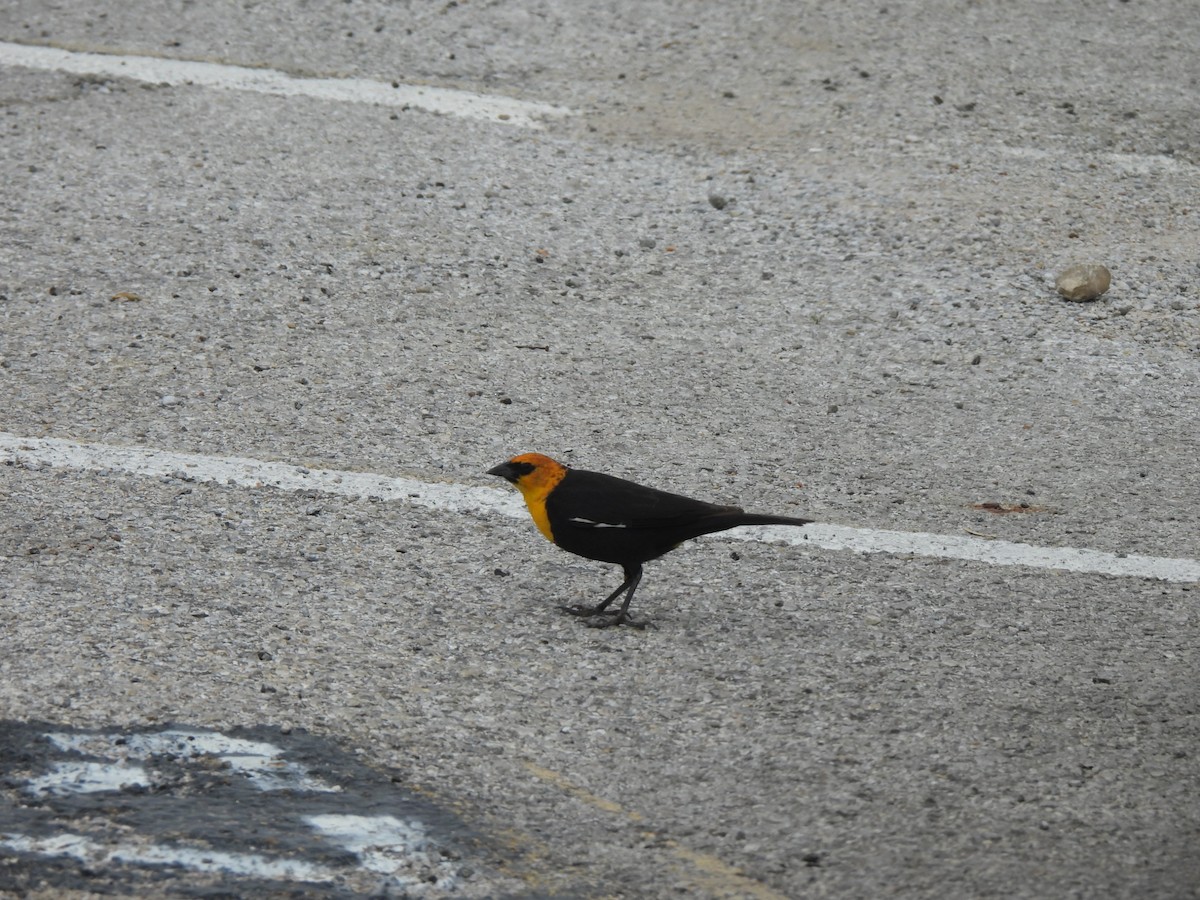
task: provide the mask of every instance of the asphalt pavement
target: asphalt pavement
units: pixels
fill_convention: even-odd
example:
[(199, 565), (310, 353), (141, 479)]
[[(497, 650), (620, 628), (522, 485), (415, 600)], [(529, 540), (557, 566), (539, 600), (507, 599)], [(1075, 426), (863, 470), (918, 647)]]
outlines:
[[(1052, 547), (1182, 561), (1200, 560), (1200, 56), (1200, 20), (1188, 2), (1030, 3), (602, 3), (74, 4), (13, 0), (0, 18), (0, 615), (0, 893), (41, 898), (93, 891), (139, 896), (881, 897), (1200, 897), (1200, 584), (1062, 567), (1036, 551)], [(556, 608), (603, 598), (620, 573), (560, 552), (508, 511), (512, 492), (483, 471), (528, 450), (697, 497), (849, 528), (920, 535), (919, 552), (865, 552), (717, 536), (650, 563), (634, 604), (650, 628), (592, 630)], [(1113, 284), (1098, 301), (1069, 303), (1054, 291), (1055, 275), (1076, 262), (1105, 264)], [(1029, 546), (1015, 566), (937, 554), (940, 536)], [(178, 471), (138, 469), (116, 447), (188, 454)], [(259, 477), (275, 463), (323, 475), (308, 489)], [(96, 447), (39, 459), (34, 444), (46, 438)], [(395, 492), (336, 487), (359, 476), (394, 480)]]

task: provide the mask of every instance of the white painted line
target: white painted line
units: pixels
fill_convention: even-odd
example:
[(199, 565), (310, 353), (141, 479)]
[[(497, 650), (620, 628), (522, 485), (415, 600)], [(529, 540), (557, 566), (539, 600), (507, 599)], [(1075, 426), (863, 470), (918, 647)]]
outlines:
[(758, 540), (865, 553), (893, 553), (981, 562), (992, 565), (1032, 567), (1189, 583), (1200, 582), (1200, 560), (1116, 554), (1102, 551), (1064, 547), (1048, 547), (991, 539), (814, 524), (799, 530), (780, 526), (745, 527), (727, 532), (729, 536), (744, 540)]
[[(512, 489), (496, 489), (347, 471), (310, 469), (296, 465), (245, 458), (213, 456), (20, 436), (0, 431), (0, 461), (33, 469), (45, 467), (81, 471), (107, 472), (254, 488), (271, 487), (284, 490), (310, 490), (350, 497), (375, 497), (421, 508), (525, 518), (524, 504)], [(898, 553), (982, 562), (993, 565), (1022, 566), (1189, 583), (1200, 582), (1200, 560), (1115, 554), (1091, 549), (1059, 548), (958, 536), (815, 524), (799, 529), (778, 526), (735, 529), (726, 536), (746, 540), (780, 541), (802, 547), (869, 553)]]
[(239, 457), (211, 456), (170, 451), (75, 442), (48, 438), (27, 438), (0, 431), (0, 462), (8, 461), (29, 468), (48, 468), (116, 473), (254, 488), (270, 487), (288, 491), (314, 490), (333, 495), (374, 498), (427, 508), (477, 513), (496, 513), (512, 517), (523, 516), (524, 504), (515, 493), (498, 489), (419, 480), (350, 471), (311, 469), (299, 465)]
[(484, 95), (468, 91), (359, 78), (327, 78), (297, 77), (278, 70), (165, 58), (70, 51), (51, 47), (0, 42), (0, 65), (131, 79), (152, 84), (191, 85), (285, 96), (301, 96), (337, 102), (361, 103), (395, 107), (414, 107), (435, 113), (505, 123), (533, 129), (541, 128), (543, 119), (572, 115), (572, 109), (498, 95)]
[(0, 833), (0, 847), (11, 851), (55, 857), (69, 857), (93, 866), (109, 864), (160, 865), (180, 866), (199, 872), (225, 872), (257, 878), (321, 882), (329, 882), (342, 875), (344, 871), (300, 860), (272, 858), (256, 854), (227, 853), (204, 848), (191, 848), (183, 846), (148, 845), (142, 846), (130, 843), (100, 843), (83, 836), (67, 833), (43, 838), (11, 833)]

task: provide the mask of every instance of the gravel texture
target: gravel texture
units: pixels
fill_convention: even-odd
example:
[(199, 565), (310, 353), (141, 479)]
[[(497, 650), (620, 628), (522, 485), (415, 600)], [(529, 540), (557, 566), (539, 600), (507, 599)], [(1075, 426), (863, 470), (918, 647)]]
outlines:
[[(0, 39), (435, 84), (567, 105), (578, 113), (536, 131), (404, 111), (5, 68), (0, 87), (0, 431), (478, 483), (487, 467), (526, 449), (711, 500), (834, 522), (1177, 557), (1200, 557), (1200, 120), (1195, 116), (1200, 22), (1189, 2), (836, 4), (453, 3), (401, 9), (391, 4), (47, 4), (12, 0), (0, 12)], [(650, 566), (635, 603), (654, 628), (589, 630), (553, 608), (606, 595), (619, 573), (557, 552), (530, 525), (340, 498), (0, 465), (0, 718), (80, 724), (287, 725), (334, 738), (510, 843), (529, 893), (566, 896), (1181, 897), (1198, 896), (1198, 587), (931, 560), (850, 556), (705, 540)], [(1084, 261), (1106, 265), (1113, 283), (1097, 302), (1071, 304), (1055, 293), (1056, 274)]]

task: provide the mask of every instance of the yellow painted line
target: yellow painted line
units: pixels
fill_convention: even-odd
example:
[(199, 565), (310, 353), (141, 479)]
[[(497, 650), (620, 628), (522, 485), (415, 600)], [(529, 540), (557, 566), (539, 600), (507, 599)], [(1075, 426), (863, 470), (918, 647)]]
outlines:
[[(703, 884), (717, 893), (728, 893), (763, 900), (789, 900), (786, 896), (744, 874), (737, 868), (712, 855), (690, 849), (673, 840), (666, 840), (663, 845), (680, 861), (690, 867), (692, 879)], [(623, 816), (635, 825), (644, 822), (646, 818), (637, 811), (627, 809), (618, 803), (598, 796), (571, 781), (566, 776), (527, 760), (523, 765), (537, 778), (588, 805), (607, 813)]]
[(639, 813), (626, 811), (620, 804), (597, 796), (568, 780), (565, 776), (530, 762), (526, 762), (525, 766), (529, 771), (540, 779), (575, 797), (585, 803), (608, 813), (625, 815), (633, 822), (642, 822), (642, 817)]

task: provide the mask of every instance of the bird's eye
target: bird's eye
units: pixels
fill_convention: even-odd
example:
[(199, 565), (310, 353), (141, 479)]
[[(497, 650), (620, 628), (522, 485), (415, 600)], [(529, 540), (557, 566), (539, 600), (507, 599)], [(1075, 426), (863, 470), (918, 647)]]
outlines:
[(531, 473), (537, 468), (531, 463), (521, 461), (523, 462), (514, 462), (510, 464), (514, 475), (518, 477), (522, 477)]

